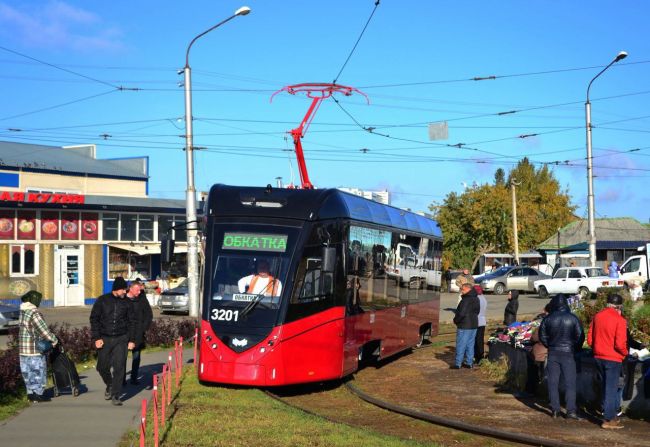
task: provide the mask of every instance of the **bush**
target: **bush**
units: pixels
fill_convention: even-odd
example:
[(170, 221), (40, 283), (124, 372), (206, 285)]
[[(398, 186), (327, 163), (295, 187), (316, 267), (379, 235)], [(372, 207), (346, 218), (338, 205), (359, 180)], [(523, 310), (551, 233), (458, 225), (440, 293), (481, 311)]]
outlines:
[(19, 395), (24, 385), (20, 369), (19, 357), (18, 352), (18, 348), (15, 346), (0, 353), (0, 395)]
[[(73, 362), (78, 363), (89, 361), (97, 357), (97, 352), (92, 344), (90, 327), (73, 328), (67, 323), (50, 325), (50, 330), (54, 333)], [(20, 370), (18, 344), (18, 329), (12, 329), (9, 333), (9, 338), (7, 343), (8, 349), (0, 352), (0, 395), (19, 395), (23, 387), (23, 382)], [(187, 319), (181, 320), (161, 319), (154, 320), (146, 336), (147, 344), (152, 347), (168, 347), (173, 346), (175, 341), (181, 336), (186, 340), (190, 340), (195, 330), (195, 320)]]
[(636, 309), (631, 320), (631, 329), (636, 338), (640, 341), (646, 343), (650, 342), (650, 302)]

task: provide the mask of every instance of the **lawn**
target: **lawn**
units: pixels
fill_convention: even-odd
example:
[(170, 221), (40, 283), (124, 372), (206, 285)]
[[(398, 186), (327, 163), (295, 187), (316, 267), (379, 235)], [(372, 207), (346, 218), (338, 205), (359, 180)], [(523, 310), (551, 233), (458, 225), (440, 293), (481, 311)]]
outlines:
[[(370, 431), (332, 422), (289, 407), (271, 398), (258, 389), (251, 388), (208, 386), (199, 384), (195, 375), (190, 369), (182, 385), (181, 390), (172, 403), (172, 416), (165, 431), (161, 430), (161, 446), (263, 446), (267, 447), (282, 446), (300, 447), (305, 446), (345, 446), (356, 445), (386, 447), (399, 447), (431, 445), (398, 439)], [(132, 432), (125, 435), (120, 446), (125, 447), (131, 445), (137, 437), (137, 433)], [(147, 429), (151, 437), (151, 423)]]

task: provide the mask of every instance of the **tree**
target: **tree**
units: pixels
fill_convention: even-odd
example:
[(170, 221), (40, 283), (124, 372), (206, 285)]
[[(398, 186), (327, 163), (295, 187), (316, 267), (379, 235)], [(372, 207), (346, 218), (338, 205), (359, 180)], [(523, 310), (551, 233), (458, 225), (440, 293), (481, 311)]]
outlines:
[(505, 185), (505, 172), (502, 168), (498, 168), (495, 173), (494, 178), (494, 184), (497, 186), (501, 186)]
[(505, 252), (514, 252), (512, 229), (512, 208), (510, 186), (512, 179), (517, 180), (518, 235), (520, 253), (529, 250), (555, 233), (557, 229), (574, 220), (573, 212), (576, 207), (570, 203), (569, 191), (562, 191), (552, 172), (545, 166), (537, 170), (525, 157), (509, 172), (507, 184), (505, 180), (505, 173), (500, 168), (495, 172), (495, 184), (474, 185), (460, 194), (453, 192), (448, 194), (441, 205), (432, 204), (430, 208), (443, 230), (444, 244), (443, 263), (454, 268), (474, 267), (481, 255), (490, 251)]

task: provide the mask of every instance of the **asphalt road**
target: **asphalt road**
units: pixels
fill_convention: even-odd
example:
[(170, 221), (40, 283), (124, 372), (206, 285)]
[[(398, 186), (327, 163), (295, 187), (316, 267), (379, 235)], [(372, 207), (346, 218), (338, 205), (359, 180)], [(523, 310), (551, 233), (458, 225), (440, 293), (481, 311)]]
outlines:
[[(67, 323), (74, 327), (81, 327), (89, 325), (90, 306), (73, 307), (45, 308), (41, 310), (47, 324), (62, 323)], [(533, 316), (539, 314), (548, 300), (542, 299), (535, 294), (522, 294), (519, 298), (519, 319), (524, 320), (526, 316)], [(503, 318), (503, 311), (507, 302), (507, 295), (499, 295), (485, 294), (488, 301), (488, 320), (500, 322)], [(441, 293), (440, 314), (440, 322), (452, 322), (459, 294), (449, 293)], [(188, 318), (184, 315), (162, 315), (157, 307), (153, 309), (155, 319), (166, 318), (171, 319)], [(0, 337), (0, 349), (4, 349), (9, 337), (4, 332)]]

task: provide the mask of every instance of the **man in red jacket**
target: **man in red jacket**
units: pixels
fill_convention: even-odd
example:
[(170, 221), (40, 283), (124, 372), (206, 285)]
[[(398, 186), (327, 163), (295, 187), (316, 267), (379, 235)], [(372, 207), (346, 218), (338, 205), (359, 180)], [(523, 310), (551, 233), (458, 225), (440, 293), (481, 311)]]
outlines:
[(607, 307), (595, 315), (588, 332), (588, 344), (592, 347), (596, 363), (603, 380), (603, 394), (604, 420), (601, 427), (605, 429), (620, 429), (624, 427), (616, 416), (616, 407), (619, 378), (621, 374), (622, 361), (628, 354), (627, 337), (627, 323), (621, 314), (623, 299), (619, 294), (613, 294), (607, 298)]

